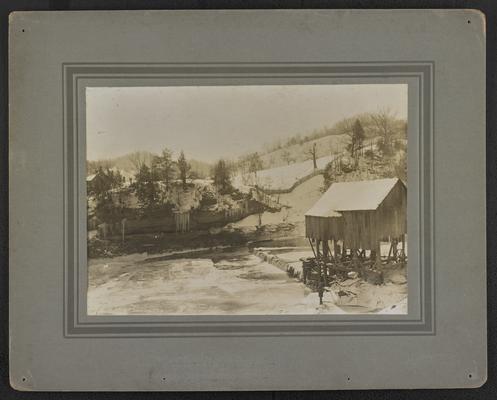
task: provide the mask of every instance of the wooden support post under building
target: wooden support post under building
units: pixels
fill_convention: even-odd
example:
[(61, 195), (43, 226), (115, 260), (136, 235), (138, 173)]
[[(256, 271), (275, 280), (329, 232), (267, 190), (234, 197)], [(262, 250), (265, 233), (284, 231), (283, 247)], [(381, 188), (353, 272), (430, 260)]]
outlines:
[(393, 250), (393, 241), (392, 241), (390, 246), (388, 255), (387, 257), (387, 261), (391, 261), (390, 260)]
[(350, 249), (351, 253), (351, 264), (353, 267), (357, 267), (361, 264), (360, 263), (358, 259), (358, 250), (354, 248), (352, 248)]
[(317, 255), (313, 245), (312, 240), (310, 237), (309, 239), (308, 239), (313, 253), (315, 258), (316, 259), (317, 259)]
[(326, 287), (328, 284), (328, 280), (329, 274), (327, 262), (329, 262), (330, 257), (330, 253), (329, 244), (327, 240), (323, 240), (323, 273), (324, 283)]
[(401, 237), (401, 256), (400, 254), (401, 261), (405, 261), (406, 260), (405, 245), (405, 234), (402, 234)]
[(377, 242), (376, 253), (376, 265), (378, 268), (381, 267), (382, 264), (381, 259), (381, 242), (379, 241)]
[(327, 240), (324, 240), (323, 243), (323, 256), (326, 260), (329, 256), (329, 245)]
[(328, 243), (328, 257), (330, 262), (332, 262), (336, 261), (335, 258), (335, 252), (331, 249), (333, 249), (333, 241), (331, 238)]
[(335, 260), (338, 260), (340, 251), (337, 239), (333, 239), (334, 255)]

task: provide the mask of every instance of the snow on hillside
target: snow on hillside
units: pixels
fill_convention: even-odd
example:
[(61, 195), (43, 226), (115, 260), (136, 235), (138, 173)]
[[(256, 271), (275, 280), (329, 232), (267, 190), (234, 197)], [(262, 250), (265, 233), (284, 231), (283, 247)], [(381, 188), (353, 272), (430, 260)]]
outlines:
[[(304, 214), (322, 195), (321, 189), (323, 185), (323, 175), (316, 175), (295, 188), (291, 193), (284, 193), (280, 195), (276, 195), (279, 199), (280, 203), (289, 206), (284, 208), (278, 212), (265, 212), (261, 217), (262, 224), (269, 224), (290, 223), (295, 224), (296, 230), (302, 235), (304, 235)], [(257, 226), (259, 222), (259, 215), (251, 215), (233, 224), (234, 226), (239, 227)]]
[[(257, 185), (266, 189), (283, 191), (291, 189), (295, 183), (304, 178), (309, 176), (315, 172), (312, 159), (301, 162), (298, 162), (288, 165), (257, 171), (257, 178), (252, 174), (237, 174), (233, 179), (233, 185), (240, 190), (247, 191), (249, 187)], [(316, 160), (318, 170), (323, 170), (329, 162), (341, 156), (346, 155), (345, 151), (332, 155), (328, 155), (321, 157)], [(373, 143), (375, 139), (370, 139), (364, 142), (364, 147), (372, 149), (377, 149), (377, 145)]]
[(260, 156), (265, 166), (273, 168), (286, 165), (289, 163), (285, 160), (284, 153), (291, 159), (291, 162), (298, 163), (305, 161), (309, 156), (309, 151), (316, 143), (317, 157), (320, 158), (335, 153), (339, 153), (343, 151), (350, 140), (349, 136), (345, 134), (340, 134), (336, 135), (331, 135), (316, 139), (306, 141), (305, 143), (299, 144), (287, 145), (281, 148), (265, 154), (261, 153)]
[[(308, 176), (314, 172), (313, 163), (312, 159), (302, 162), (288, 165), (259, 171), (257, 173), (257, 182), (254, 176), (248, 176), (236, 175), (233, 180), (233, 185), (241, 190), (247, 186), (253, 186), (256, 184), (267, 189), (278, 190), (288, 190), (299, 180)], [(322, 169), (338, 155), (334, 156), (325, 156), (317, 159), (317, 166), (320, 171)]]

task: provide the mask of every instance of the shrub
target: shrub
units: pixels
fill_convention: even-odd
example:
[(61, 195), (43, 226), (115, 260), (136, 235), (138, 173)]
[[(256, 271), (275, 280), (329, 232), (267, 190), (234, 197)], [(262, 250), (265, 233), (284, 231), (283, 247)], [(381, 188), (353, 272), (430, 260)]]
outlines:
[(374, 151), (370, 149), (367, 149), (366, 151), (365, 149), (364, 156), (367, 158), (373, 159), (374, 157)]
[(206, 207), (214, 205), (217, 203), (217, 199), (216, 195), (212, 192), (211, 191), (207, 191), (202, 194), (202, 198), (200, 201), (200, 206), (206, 206)]

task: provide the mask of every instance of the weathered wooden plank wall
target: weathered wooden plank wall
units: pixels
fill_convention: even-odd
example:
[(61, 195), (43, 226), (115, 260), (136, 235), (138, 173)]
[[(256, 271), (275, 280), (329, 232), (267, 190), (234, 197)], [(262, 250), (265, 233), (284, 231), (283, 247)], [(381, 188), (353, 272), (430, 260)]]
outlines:
[(341, 217), (325, 217), (305, 216), (306, 237), (323, 241), (336, 239), (344, 241), (348, 248), (359, 249), (376, 249), (378, 241), (387, 241), (393, 238), (398, 239), (407, 232), (407, 189), (403, 183), (399, 180), (381, 203), (376, 210), (365, 210), (343, 211)]

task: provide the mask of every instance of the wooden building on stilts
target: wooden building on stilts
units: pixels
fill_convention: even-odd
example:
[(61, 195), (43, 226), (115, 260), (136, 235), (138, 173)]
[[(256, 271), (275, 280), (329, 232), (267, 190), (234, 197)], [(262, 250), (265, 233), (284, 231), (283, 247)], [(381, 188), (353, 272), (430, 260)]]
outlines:
[(407, 188), (399, 178), (362, 181), (334, 183), (305, 215), (305, 232), (313, 247), (317, 259), (330, 260), (330, 268), (343, 266), (344, 261), (355, 261), (359, 264), (379, 267), (382, 261), (380, 247), (381, 242), (391, 242), (388, 260), (405, 261), (405, 238), (407, 231)]

